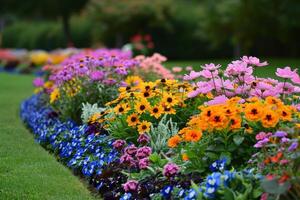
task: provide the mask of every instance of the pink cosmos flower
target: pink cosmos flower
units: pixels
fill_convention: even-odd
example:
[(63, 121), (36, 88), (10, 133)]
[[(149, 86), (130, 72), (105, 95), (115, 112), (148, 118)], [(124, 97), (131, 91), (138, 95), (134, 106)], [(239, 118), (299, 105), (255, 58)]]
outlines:
[(180, 168), (180, 167), (173, 163), (169, 163), (165, 165), (163, 169), (163, 175), (167, 177), (171, 177), (175, 175), (179, 172)]
[(283, 94), (291, 94), (293, 93), (295, 89), (293, 88), (295, 88), (291, 83), (287, 82), (283, 83), (285, 82), (280, 82), (280, 84), (279, 82), (275, 88), (275, 90), (276, 90), (282, 93)]
[(134, 180), (128, 180), (124, 185), (123, 183), (123, 188), (126, 192), (135, 191), (138, 189), (138, 181)]
[(184, 75), (183, 80), (187, 81), (196, 79), (197, 78), (201, 76), (201, 73), (199, 72), (191, 71), (189, 75)]
[(300, 76), (297, 74), (293, 76), (295, 77), (292, 78), (293, 83), (298, 84), (300, 85)]
[(192, 71), (193, 70), (192, 66), (188, 66), (184, 69), (187, 71)]
[(292, 79), (296, 76), (297, 76), (297, 69), (293, 70), (289, 67), (288, 66), (284, 68), (277, 68), (276, 74), (278, 77)]
[(260, 67), (268, 65), (268, 62), (264, 61), (266, 62), (260, 62), (260, 59), (256, 57), (248, 56), (250, 57), (244, 56), (241, 58), (241, 60), (249, 65), (252, 65)]
[(208, 64), (206, 64), (203, 66), (200, 67), (206, 70), (213, 71), (217, 70), (222, 66), (219, 64), (216, 65), (212, 63)]
[(252, 67), (248, 67), (247, 63), (243, 62), (244, 61), (236, 60), (238, 61), (233, 61), (233, 62), (229, 64), (225, 71), (225, 75), (228, 77), (233, 76), (241, 76), (250, 75), (254, 72), (253, 71)]
[(218, 71), (217, 70), (213, 71), (210, 71), (206, 69), (203, 70), (199, 72), (201, 76), (205, 78), (210, 79), (214, 77), (214, 78), (218, 76)]
[(217, 96), (212, 100), (209, 101), (205, 104), (210, 105), (214, 105), (221, 104), (225, 103), (228, 99), (225, 95), (220, 95), (222, 96)]
[(173, 67), (172, 70), (173, 72), (178, 73), (182, 71), (182, 67)]

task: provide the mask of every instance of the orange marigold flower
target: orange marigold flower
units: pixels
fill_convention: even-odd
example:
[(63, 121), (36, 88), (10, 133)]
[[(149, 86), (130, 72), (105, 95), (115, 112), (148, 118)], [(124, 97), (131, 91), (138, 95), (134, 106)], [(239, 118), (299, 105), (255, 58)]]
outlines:
[(168, 143), (168, 147), (173, 148), (177, 147), (178, 145), (181, 141), (181, 140), (180, 136), (176, 135), (172, 136), (170, 139), (169, 137)]
[(252, 121), (258, 121), (260, 119), (263, 112), (263, 110), (260, 104), (258, 103), (250, 103), (245, 106), (245, 116), (247, 120)]
[(241, 125), (242, 121), (241, 117), (237, 116), (233, 117), (231, 117), (230, 120), (230, 128), (233, 129), (237, 129), (241, 128)]
[(267, 128), (274, 127), (276, 126), (279, 121), (279, 117), (277, 113), (269, 109), (267, 109), (263, 114), (261, 119), (263, 127)]
[(284, 121), (291, 121), (292, 119), (292, 113), (291, 109), (287, 106), (282, 106), (279, 110), (280, 119)]
[(186, 141), (192, 142), (196, 142), (200, 140), (202, 136), (202, 132), (199, 130), (189, 130), (185, 133), (184, 137)]
[(183, 153), (182, 156), (182, 160), (184, 161), (188, 161), (189, 159), (187, 154), (185, 153)]
[(227, 127), (229, 121), (227, 117), (223, 113), (219, 112), (215, 112), (209, 119), (209, 124), (214, 128), (218, 129), (222, 129)]

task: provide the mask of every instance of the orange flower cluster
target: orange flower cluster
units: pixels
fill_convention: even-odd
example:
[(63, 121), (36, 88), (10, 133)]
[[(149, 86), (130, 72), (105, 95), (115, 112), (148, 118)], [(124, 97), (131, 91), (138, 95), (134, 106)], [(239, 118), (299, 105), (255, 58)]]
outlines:
[(296, 111), (292, 106), (286, 105), (279, 99), (272, 97), (267, 97), (264, 101), (257, 98), (246, 99), (248, 100), (244, 103), (239, 103), (242, 98), (235, 97), (228, 100), (226, 103), (222, 104), (207, 106), (199, 106), (200, 114), (193, 116), (187, 124), (188, 126), (180, 130), (178, 134), (172, 137), (168, 141), (168, 146), (171, 148), (175, 148), (181, 141), (190, 142), (196, 142), (200, 140), (203, 132), (212, 133), (210, 132), (223, 130), (232, 131), (236, 131), (241, 129), (243, 124), (246, 131), (251, 134), (252, 130), (248, 122), (260, 123), (265, 128), (272, 128), (277, 126), (280, 121), (291, 121), (293, 113)]

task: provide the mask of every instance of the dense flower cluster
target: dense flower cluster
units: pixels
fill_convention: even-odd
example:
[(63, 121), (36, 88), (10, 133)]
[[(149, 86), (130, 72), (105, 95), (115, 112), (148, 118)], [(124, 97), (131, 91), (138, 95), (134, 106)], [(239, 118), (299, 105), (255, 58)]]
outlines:
[[(167, 59), (157, 53), (150, 57), (140, 56), (132, 59), (130, 53), (117, 50), (95, 50), (72, 56), (64, 61), (62, 65), (44, 67), (48, 74), (46, 79), (36, 78), (33, 83), (38, 89), (36, 95), (22, 103), (21, 116), (23, 120), (34, 133), (39, 142), (57, 155), (60, 160), (70, 167), (84, 175), (104, 199), (228, 199), (291, 199), (299, 196), (299, 174), (300, 92), (298, 72), (289, 67), (278, 68), (276, 73), (280, 80), (257, 77), (255, 71), (260, 67), (265, 67), (269, 64), (254, 57), (243, 57), (239, 60), (231, 62), (223, 72), (221, 65), (205, 64), (199, 72), (192, 71), (190, 67), (184, 69), (190, 73), (183, 76), (183, 80), (173, 79), (178, 77), (163, 67), (162, 62)], [(175, 73), (181, 72), (183, 68), (175, 67), (171, 70)], [(153, 74), (161, 79), (149, 80), (148, 76)]]

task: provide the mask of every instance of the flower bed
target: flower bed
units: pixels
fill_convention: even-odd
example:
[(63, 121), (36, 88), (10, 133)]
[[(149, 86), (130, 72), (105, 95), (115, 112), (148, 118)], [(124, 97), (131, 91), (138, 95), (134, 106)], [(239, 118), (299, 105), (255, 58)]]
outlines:
[(268, 65), (254, 57), (244, 57), (229, 64), (223, 72), (220, 65), (206, 64), (200, 72), (191, 71), (181, 79), (163, 67), (162, 63), (166, 58), (156, 54), (151, 57), (134, 57), (119, 50), (96, 50), (87, 55), (81, 54), (72, 56), (59, 65), (45, 67), (45, 79), (39, 78), (34, 81), (37, 94), (22, 103), (21, 110), (21, 117), (42, 145), (56, 155), (58, 159), (87, 180), (104, 199), (275, 199), (297, 199), (299, 195), (299, 155), (300, 109), (299, 88), (300, 78), (296, 71), (289, 68), (278, 69), (276, 75), (282, 79), (277, 80), (255, 76), (255, 68)]

